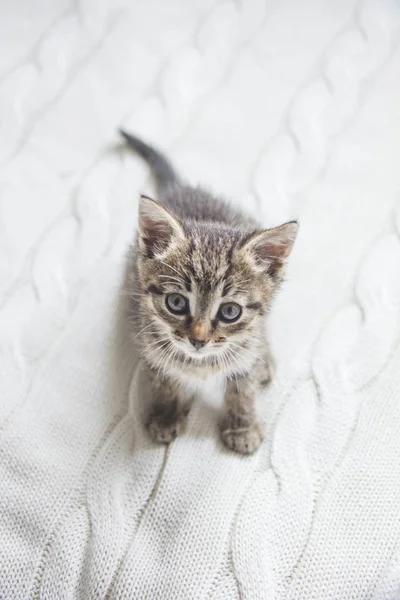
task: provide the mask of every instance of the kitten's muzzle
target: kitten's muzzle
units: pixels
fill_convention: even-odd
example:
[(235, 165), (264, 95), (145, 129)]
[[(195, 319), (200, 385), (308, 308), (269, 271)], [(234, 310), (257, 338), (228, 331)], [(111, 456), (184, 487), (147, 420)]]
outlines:
[(190, 343), (194, 346), (196, 350), (200, 350), (202, 348), (207, 344), (208, 340), (203, 340), (195, 338), (189, 338)]

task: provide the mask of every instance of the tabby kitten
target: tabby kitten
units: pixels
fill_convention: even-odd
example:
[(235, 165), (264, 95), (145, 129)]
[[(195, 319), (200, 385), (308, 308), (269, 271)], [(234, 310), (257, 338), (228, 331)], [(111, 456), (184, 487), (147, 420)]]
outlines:
[(221, 437), (227, 448), (242, 454), (252, 454), (259, 446), (263, 437), (262, 428), (255, 412), (255, 398), (259, 387), (271, 379), (273, 367), (265, 336), (265, 315), (282, 280), (284, 264), (292, 249), (298, 227), (297, 222), (290, 222), (272, 229), (261, 229), (255, 220), (239, 212), (223, 200), (198, 187), (193, 188), (182, 183), (165, 157), (136, 137), (121, 130), (122, 135), (131, 147), (149, 163), (157, 183), (158, 201), (142, 195), (139, 206), (139, 235), (133, 258), (134, 266), (131, 279), (136, 288), (132, 293), (132, 312), (138, 316), (144, 358), (152, 388), (153, 400), (146, 423), (152, 440), (169, 443), (184, 427), (189, 408), (185, 392), (190, 384), (220, 373), (225, 380), (225, 413), (220, 425)]

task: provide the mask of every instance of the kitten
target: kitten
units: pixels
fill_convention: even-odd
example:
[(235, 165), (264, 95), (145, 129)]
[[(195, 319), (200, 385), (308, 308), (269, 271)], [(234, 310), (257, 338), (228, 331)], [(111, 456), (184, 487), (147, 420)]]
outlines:
[(184, 428), (189, 406), (184, 396), (188, 381), (201, 380), (220, 373), (226, 380), (224, 419), (220, 423), (221, 437), (227, 448), (242, 454), (252, 454), (262, 442), (263, 432), (255, 410), (255, 399), (258, 389), (272, 378), (273, 366), (265, 335), (265, 315), (282, 280), (285, 261), (291, 252), (298, 228), (297, 222), (290, 222), (269, 230), (262, 229), (254, 219), (239, 212), (223, 200), (198, 187), (190, 187), (180, 181), (168, 160), (158, 152), (134, 136), (122, 131), (122, 135), (131, 147), (149, 163), (157, 183), (158, 202), (141, 195), (139, 206), (139, 234), (133, 257), (134, 265), (131, 279), (136, 288), (132, 295), (132, 312), (139, 316), (140, 332), (144, 357), (152, 387), (153, 401), (147, 421), (148, 434), (156, 441), (168, 443)]

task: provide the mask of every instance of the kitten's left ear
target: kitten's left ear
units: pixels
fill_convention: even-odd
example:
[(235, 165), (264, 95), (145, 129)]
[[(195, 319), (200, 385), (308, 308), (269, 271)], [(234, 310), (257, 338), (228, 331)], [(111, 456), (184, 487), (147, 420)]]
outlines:
[(298, 230), (298, 224), (295, 220), (272, 229), (265, 230), (254, 234), (250, 238), (244, 245), (243, 248), (250, 252), (256, 263), (256, 265), (266, 271), (269, 275), (274, 276), (282, 267), (285, 261), (291, 253)]
[(162, 255), (175, 242), (186, 240), (182, 226), (176, 217), (169, 212), (165, 207), (146, 196), (142, 195), (139, 202), (139, 238), (140, 246), (145, 252), (147, 258), (152, 258), (156, 255)]

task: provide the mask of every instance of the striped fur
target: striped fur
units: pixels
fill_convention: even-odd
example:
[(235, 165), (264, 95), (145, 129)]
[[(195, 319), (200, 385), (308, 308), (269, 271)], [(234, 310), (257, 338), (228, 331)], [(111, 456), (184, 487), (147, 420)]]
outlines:
[[(132, 305), (143, 349), (142, 353), (150, 372), (154, 393), (154, 406), (150, 408), (147, 425), (152, 438), (162, 442), (170, 442), (183, 427), (188, 408), (183, 400), (185, 381), (202, 380), (220, 373), (227, 379), (226, 394), (227, 413), (221, 423), (222, 440), (231, 449), (241, 453), (253, 453), (261, 442), (262, 432), (254, 410), (254, 401), (258, 385), (271, 377), (272, 361), (267, 348), (265, 329), (265, 316), (282, 280), (285, 262), (290, 253), (297, 231), (297, 223), (291, 222), (271, 230), (264, 230), (251, 218), (235, 210), (230, 204), (200, 188), (194, 188), (180, 183), (169, 162), (153, 148), (129, 134), (124, 134), (129, 144), (150, 163), (157, 180), (159, 193), (158, 202), (144, 196), (140, 199), (138, 241), (132, 256)], [(175, 293), (185, 297), (188, 309), (186, 314), (173, 314), (168, 308), (166, 296)], [(241, 316), (233, 322), (224, 322), (220, 306), (232, 302), (241, 306)]]

